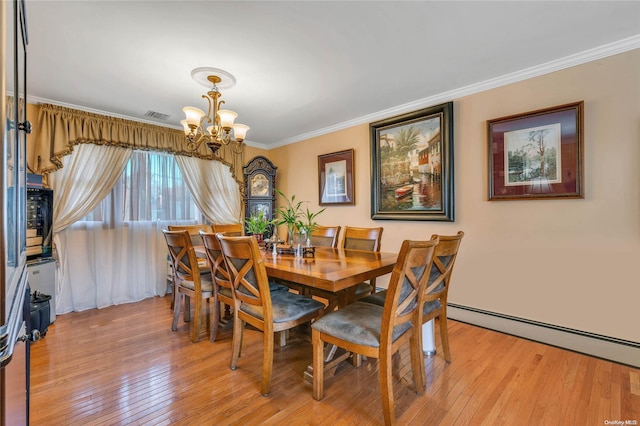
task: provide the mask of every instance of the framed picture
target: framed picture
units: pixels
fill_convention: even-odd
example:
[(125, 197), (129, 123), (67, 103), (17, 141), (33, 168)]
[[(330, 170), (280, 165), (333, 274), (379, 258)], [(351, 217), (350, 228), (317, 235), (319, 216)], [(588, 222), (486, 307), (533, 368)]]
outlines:
[(454, 221), (453, 164), (453, 103), (449, 102), (380, 121), (370, 124), (372, 185), (371, 214), (372, 219), (447, 221)]
[(318, 156), (319, 197), (319, 203), (321, 206), (328, 205), (355, 205), (354, 182), (354, 149), (347, 150)]
[(556, 198), (584, 198), (583, 185), (583, 101), (502, 118), (488, 120), (488, 124), (489, 200), (541, 199)]

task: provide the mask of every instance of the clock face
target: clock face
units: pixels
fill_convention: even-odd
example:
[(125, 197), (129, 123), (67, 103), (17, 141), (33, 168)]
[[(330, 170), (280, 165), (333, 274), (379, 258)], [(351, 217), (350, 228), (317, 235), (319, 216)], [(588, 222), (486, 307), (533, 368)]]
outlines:
[(269, 196), (269, 182), (267, 178), (264, 174), (257, 174), (251, 178), (251, 186), (250, 184), (251, 192), (251, 196)]

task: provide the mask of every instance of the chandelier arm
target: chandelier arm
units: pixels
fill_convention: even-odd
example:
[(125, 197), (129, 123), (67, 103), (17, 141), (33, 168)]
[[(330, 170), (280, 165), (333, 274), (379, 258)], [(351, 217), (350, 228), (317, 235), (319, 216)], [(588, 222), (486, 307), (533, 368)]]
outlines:
[[(212, 122), (211, 118), (212, 106), (212, 99), (210, 96), (211, 92), (210, 92), (206, 95), (202, 95), (202, 98), (206, 99), (208, 104), (208, 108), (206, 116), (204, 116), (202, 121), (204, 121), (205, 117), (207, 121), (212, 124), (216, 124)], [(214, 117), (215, 115), (215, 107), (213, 107), (214, 113)]]

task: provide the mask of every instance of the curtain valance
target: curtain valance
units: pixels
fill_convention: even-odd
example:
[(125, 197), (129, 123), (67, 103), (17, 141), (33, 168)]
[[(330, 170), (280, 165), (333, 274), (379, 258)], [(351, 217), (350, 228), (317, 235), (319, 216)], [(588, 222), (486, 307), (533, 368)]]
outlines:
[(43, 175), (50, 173), (62, 168), (61, 158), (71, 153), (75, 145), (86, 143), (101, 145), (107, 145), (144, 150), (161, 151), (186, 156), (219, 161), (229, 166), (237, 183), (242, 183), (242, 169), (244, 153), (235, 156), (229, 146), (222, 146), (215, 158), (204, 143), (195, 152), (187, 151), (184, 133), (180, 130), (101, 115), (49, 104), (40, 104), (38, 117), (37, 138), (34, 154), (37, 164), (31, 165), (32, 169)]

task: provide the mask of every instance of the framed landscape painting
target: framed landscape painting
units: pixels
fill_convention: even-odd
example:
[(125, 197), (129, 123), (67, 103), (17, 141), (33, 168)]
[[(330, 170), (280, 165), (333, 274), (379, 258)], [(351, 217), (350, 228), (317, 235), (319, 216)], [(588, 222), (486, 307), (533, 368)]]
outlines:
[(583, 101), (574, 103), (492, 120), (488, 120), (489, 200), (541, 199), (558, 198), (583, 198)]
[(371, 141), (371, 186), (372, 190), (371, 209), (371, 219), (446, 221), (454, 221), (453, 166), (453, 103), (450, 102), (376, 122), (370, 125)]

